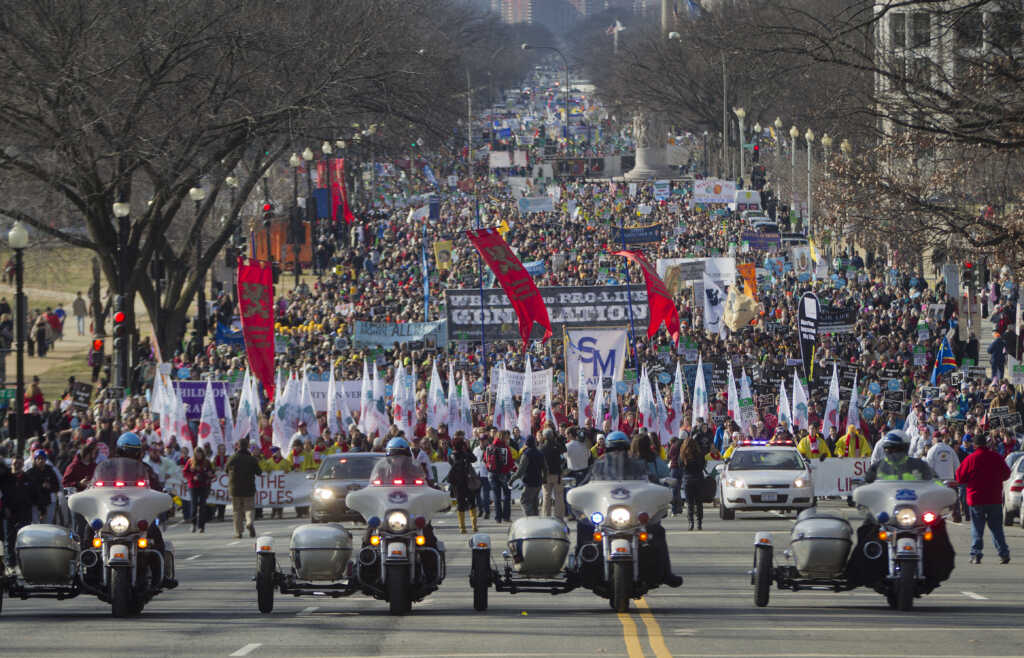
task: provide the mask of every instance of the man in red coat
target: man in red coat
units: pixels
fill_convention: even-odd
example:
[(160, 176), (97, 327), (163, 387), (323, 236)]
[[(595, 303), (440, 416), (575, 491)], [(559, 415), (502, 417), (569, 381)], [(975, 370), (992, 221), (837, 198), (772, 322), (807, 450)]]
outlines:
[(1005, 539), (1003, 527), (1002, 484), (1010, 475), (1010, 470), (1003, 458), (987, 447), (987, 437), (980, 433), (974, 436), (975, 451), (967, 456), (956, 471), (955, 477), (958, 483), (966, 486), (966, 495), (972, 526), (972, 542), (970, 563), (981, 564), (984, 531), (986, 523), (991, 531), (994, 544), (1002, 564), (1010, 562), (1009, 549)]

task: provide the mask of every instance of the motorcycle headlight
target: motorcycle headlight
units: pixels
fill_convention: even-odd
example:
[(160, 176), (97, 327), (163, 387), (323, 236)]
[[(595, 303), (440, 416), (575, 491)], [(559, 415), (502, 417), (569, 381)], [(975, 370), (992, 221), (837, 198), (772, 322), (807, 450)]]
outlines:
[(614, 507), (609, 510), (608, 519), (613, 526), (621, 527), (629, 524), (632, 517), (631, 511), (625, 507)]
[(127, 516), (121, 514), (117, 514), (110, 517), (108, 521), (108, 526), (113, 533), (120, 534), (127, 532), (130, 527), (130, 522)]
[(325, 488), (318, 488), (314, 490), (314, 496), (321, 500), (325, 501), (334, 498), (334, 494), (333, 490)]
[(801, 477), (798, 478), (793, 481), (793, 486), (797, 488), (803, 488), (809, 486), (810, 483), (808, 479)]
[(739, 488), (741, 489), (746, 488), (746, 483), (741, 479), (736, 479), (734, 478), (727, 481), (728, 486), (735, 488)]
[(894, 516), (896, 524), (901, 527), (912, 527), (917, 521), (917, 515), (914, 509), (910, 508), (903, 508), (896, 511)]
[(406, 531), (408, 528), (408, 517), (404, 512), (398, 511), (393, 511), (386, 516), (385, 521), (387, 528), (392, 532), (398, 533)]

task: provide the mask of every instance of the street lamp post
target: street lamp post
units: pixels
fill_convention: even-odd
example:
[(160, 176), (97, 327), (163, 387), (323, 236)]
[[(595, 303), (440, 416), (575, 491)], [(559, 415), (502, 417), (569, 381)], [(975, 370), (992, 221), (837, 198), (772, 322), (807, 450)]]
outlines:
[(812, 185), (812, 147), (815, 137), (814, 133), (809, 127), (804, 135), (807, 145), (807, 214), (806, 229), (809, 236), (813, 236), (812, 218), (813, 214)]
[(706, 179), (708, 177), (709, 167), (708, 136), (708, 132), (706, 129), (703, 133), (704, 163), (703, 161), (703, 174)]
[(744, 122), (746, 114), (745, 109), (741, 107), (732, 109), (738, 120), (739, 132), (739, 163), (738, 178), (743, 178), (744, 174)]
[(557, 48), (550, 46), (537, 46), (526, 43), (522, 43), (521, 50), (550, 50), (555, 52), (562, 58), (565, 68), (564, 111), (565, 109), (565, 122), (563, 128), (563, 135), (566, 140), (567, 148), (567, 154), (570, 153), (569, 128), (569, 122), (570, 118), (569, 111), (570, 84), (569, 71), (569, 64), (565, 55)]
[(15, 409), (15, 433), (17, 444), (17, 456), (23, 456), (25, 445), (25, 424), (24, 411), (25, 391), (24, 356), (26, 312), (26, 304), (23, 291), (23, 251), (28, 245), (28, 232), (21, 222), (17, 220), (8, 233), (8, 239), (9, 247), (15, 252), (15, 271), (16, 293), (15, 297), (16, 315), (16, 386)]
[[(844, 161), (848, 164), (850, 156), (852, 150), (852, 146), (848, 139), (843, 139), (840, 144), (839, 148), (842, 154)], [(851, 231), (850, 234), (850, 238), (852, 247), (855, 253), (857, 248), (856, 242), (855, 232)], [(849, 225), (848, 214), (848, 210), (849, 204), (844, 204), (844, 225)]]
[[(114, 215), (118, 220), (118, 293), (127, 305), (128, 279), (128, 262), (127, 255), (129, 224), (130, 204), (126, 202), (115, 202), (112, 207)], [(114, 385), (118, 387), (126, 387), (129, 355), (130, 350), (122, 340), (119, 347), (115, 339)]]
[[(246, 243), (243, 225), (240, 217), (235, 214), (235, 208), (237, 197), (238, 179), (232, 175), (225, 177), (225, 183), (229, 191), (230, 217), (234, 218), (236, 222), (234, 241), (235, 249), (231, 250), (231, 255), (229, 269), (234, 270), (229, 287), (233, 307), (238, 304), (237, 289), (237, 257), (246, 253)], [(159, 293), (159, 283), (157, 289)]]
[[(289, 164), (293, 169), (293, 202), (290, 214), (289, 228), (294, 234), (294, 225), (300, 216), (297, 203), (298, 171), (298, 167), (301, 161), (297, 153), (293, 153), (289, 159)], [(312, 203), (312, 187), (308, 182), (306, 203), (307, 217)], [(298, 271), (298, 247), (294, 244), (295, 254), (295, 278), (297, 287), (299, 278)], [(311, 156), (310, 160), (306, 160), (307, 170), (307, 181), (309, 181), (311, 161)], [(303, 153), (303, 159), (308, 155), (313, 156), (308, 146)], [(298, 236), (292, 235), (293, 242)]]
[[(321, 150), (325, 162), (325, 166), (327, 181), (328, 206), (330, 210), (328, 217), (328, 226), (333, 226), (336, 210), (334, 203), (332, 177), (331, 156), (333, 152), (332, 146), (328, 141), (324, 141), (321, 145)], [(321, 223), (318, 216), (313, 225), (314, 231), (312, 231), (311, 248), (315, 247), (316, 242), (321, 231)], [(339, 187), (344, 184), (344, 181), (338, 180)], [(315, 261), (315, 253), (313, 254), (314, 264), (314, 268), (316, 268)]]
[[(784, 138), (782, 135), (782, 131), (783, 123), (780, 117), (777, 117), (773, 123), (775, 130), (774, 134), (776, 150), (775, 157), (775, 166), (779, 166), (779, 160), (783, 150)], [(781, 187), (780, 185), (779, 193), (781, 193)]]
[(796, 151), (796, 140), (799, 135), (799, 130), (794, 124), (789, 131), (791, 139), (791, 201), (790, 210), (791, 216), (797, 209), (797, 200), (795, 171)]
[[(201, 228), (197, 233), (196, 256), (196, 274), (199, 280), (197, 291), (197, 331), (199, 338), (199, 353), (203, 353), (205, 348), (204, 344), (206, 332), (206, 310), (205, 277), (201, 272), (202, 248), (202, 232)], [(195, 219), (198, 221), (201, 203), (207, 197), (204, 189), (200, 187), (191, 187), (188, 193), (194, 204)]]

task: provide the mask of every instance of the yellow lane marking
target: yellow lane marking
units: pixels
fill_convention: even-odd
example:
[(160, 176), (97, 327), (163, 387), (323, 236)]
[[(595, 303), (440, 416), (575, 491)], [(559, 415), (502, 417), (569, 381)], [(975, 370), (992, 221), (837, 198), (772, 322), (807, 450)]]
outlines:
[(645, 599), (642, 598), (637, 601), (637, 605), (641, 610), (639, 614), (647, 630), (648, 635), (648, 639), (656, 657), (657, 658), (671, 658), (672, 654), (669, 651), (663, 637), (661, 629)]
[(644, 658), (644, 653), (639, 640), (638, 631), (636, 624), (629, 613), (620, 613), (617, 614), (623, 628), (623, 634), (626, 647), (629, 658)]

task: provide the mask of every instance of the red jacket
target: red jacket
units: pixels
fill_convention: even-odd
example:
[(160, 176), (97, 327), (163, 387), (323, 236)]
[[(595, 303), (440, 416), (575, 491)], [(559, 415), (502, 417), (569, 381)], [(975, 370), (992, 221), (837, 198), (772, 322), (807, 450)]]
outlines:
[(73, 459), (64, 472), (62, 482), (62, 487), (78, 487), (80, 481), (84, 479), (91, 480), (96, 468), (96, 462), (85, 464), (76, 453)]
[(984, 447), (977, 447), (974, 452), (967, 456), (960, 465), (955, 474), (957, 482), (966, 486), (968, 506), (1002, 503), (1002, 483), (1010, 477), (1011, 472), (1001, 455)]

